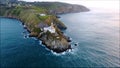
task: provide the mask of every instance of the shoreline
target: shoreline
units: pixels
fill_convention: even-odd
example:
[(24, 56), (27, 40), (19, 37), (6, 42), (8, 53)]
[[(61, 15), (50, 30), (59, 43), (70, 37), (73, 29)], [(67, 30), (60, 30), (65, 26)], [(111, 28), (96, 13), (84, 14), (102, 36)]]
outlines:
[[(36, 36), (32, 35), (30, 35), (31, 31), (27, 28), (27, 26), (24, 28), (24, 22), (21, 20), (15, 17), (12, 17), (0, 16), (0, 18), (6, 18), (11, 19), (15, 19), (21, 22), (22, 25), (24, 29), (26, 29), (28, 33), (29, 31), (29, 37), (35, 37), (37, 40), (42, 41), (42, 44), (45, 45), (46, 49), (47, 47), (48, 49), (54, 51), (52, 52), (60, 53), (64, 52), (70, 49), (72, 49), (70, 44), (69, 43), (69, 47), (61, 50), (57, 49), (54, 49), (50, 47), (52, 46), (47, 46), (47, 43), (46, 45), (45, 40), (40, 39)], [(67, 40), (68, 43), (71, 42), (71, 41), (68, 36), (65, 36)]]

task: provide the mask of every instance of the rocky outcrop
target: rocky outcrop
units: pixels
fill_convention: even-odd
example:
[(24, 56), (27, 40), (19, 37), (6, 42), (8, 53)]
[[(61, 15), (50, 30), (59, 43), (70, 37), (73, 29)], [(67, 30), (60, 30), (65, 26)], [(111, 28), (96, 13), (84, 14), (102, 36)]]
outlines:
[[(59, 53), (65, 51), (69, 49), (71, 49), (71, 47), (67, 40), (63, 37), (59, 38), (58, 38), (53, 35), (48, 34), (44, 33), (44, 35), (43, 33), (39, 39), (43, 41), (42, 42), (45, 46), (46, 44), (46, 48), (47, 47), (55, 52)], [(49, 33), (49, 32), (48, 31), (48, 33)]]

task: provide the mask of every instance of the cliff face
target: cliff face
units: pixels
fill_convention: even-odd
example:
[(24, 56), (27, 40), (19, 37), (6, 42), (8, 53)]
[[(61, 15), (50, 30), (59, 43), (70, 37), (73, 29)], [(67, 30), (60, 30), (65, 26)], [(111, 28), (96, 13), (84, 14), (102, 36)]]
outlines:
[[(88, 9), (82, 6), (77, 5), (73, 5), (64, 3), (54, 2), (41, 2), (43, 3), (37, 2), (36, 3), (32, 2), (34, 3), (26, 3), (27, 5), (21, 5), (21, 6), (19, 5), (12, 7), (1, 6), (0, 9), (2, 9), (0, 15), (3, 16), (11, 18), (15, 18), (20, 20), (21, 22), (22, 20), (22, 24), (26, 26), (25, 28), (30, 32), (30, 37), (35, 37), (41, 40), (44, 45), (50, 49), (58, 53), (65, 51), (68, 49), (72, 48), (71, 47), (68, 40), (69, 40), (61, 31), (62, 29), (66, 29), (67, 28), (61, 21), (56, 18), (55, 14), (71, 13), (75, 12), (88, 11)], [(50, 24), (52, 23), (53, 25)], [(29, 5), (27, 4), (31, 4)]]

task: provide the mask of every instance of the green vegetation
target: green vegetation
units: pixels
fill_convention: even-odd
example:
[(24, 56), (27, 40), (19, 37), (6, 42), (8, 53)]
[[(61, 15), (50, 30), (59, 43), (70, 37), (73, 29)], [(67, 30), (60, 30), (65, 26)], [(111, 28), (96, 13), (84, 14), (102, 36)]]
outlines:
[(43, 16), (37, 15), (40, 20), (43, 21), (44, 21), (50, 17), (50, 15)]
[(40, 28), (34, 28), (33, 31), (38, 33), (39, 34), (41, 32)]
[(36, 10), (36, 13), (46, 13), (47, 10), (44, 8), (40, 7), (32, 6), (32, 9)]
[(22, 9), (20, 8), (17, 8), (13, 9), (13, 10), (11, 14), (18, 16), (20, 13)]

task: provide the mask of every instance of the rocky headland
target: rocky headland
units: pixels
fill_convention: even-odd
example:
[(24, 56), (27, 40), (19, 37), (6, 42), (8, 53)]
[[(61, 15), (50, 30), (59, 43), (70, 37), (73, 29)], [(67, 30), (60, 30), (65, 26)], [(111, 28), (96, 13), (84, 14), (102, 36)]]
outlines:
[(19, 20), (23, 22), (22, 23), (27, 30), (28, 30), (30, 38), (31, 37), (35, 37), (40, 40), (41, 40), (44, 45), (51, 50), (53, 50), (55, 52), (59, 53), (65, 51), (72, 48), (71, 47), (71, 46), (69, 42), (70, 42), (69, 37), (65, 36), (63, 32), (61, 31), (67, 29), (67, 28), (56, 16), (57, 14), (72, 13), (79, 12), (88, 11), (90, 10), (85, 7), (80, 5), (76, 5), (64, 3), (56, 2), (20, 2), (18, 1), (17, 3), (5, 4), (1, 4), (1, 5), (0, 9), (4, 9), (2, 10), (1, 11), (0, 16), (11, 18), (14, 18)]

